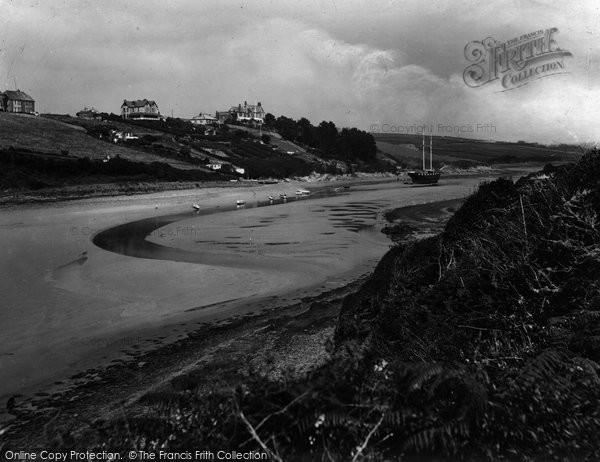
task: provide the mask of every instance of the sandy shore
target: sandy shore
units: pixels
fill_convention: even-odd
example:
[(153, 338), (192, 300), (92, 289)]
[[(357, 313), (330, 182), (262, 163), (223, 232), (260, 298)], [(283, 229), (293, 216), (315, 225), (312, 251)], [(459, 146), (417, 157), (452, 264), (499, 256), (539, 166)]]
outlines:
[[(232, 190), (214, 189), (169, 192), (141, 196), (90, 199), (41, 207), (33, 206), (11, 210), (1, 216), (0, 231), (6, 243), (3, 273), (10, 276), (2, 291), (9, 308), (0, 312), (0, 321), (11, 328), (3, 334), (0, 367), (5, 374), (4, 399), (17, 394), (20, 412), (63, 407), (67, 395), (73, 404), (81, 401), (82, 390), (96, 383), (98, 392), (116, 387), (137, 396), (135, 384), (129, 389), (112, 375), (109, 381), (104, 380), (102, 370), (111, 364), (113, 368), (143, 363), (135, 373), (152, 382), (153, 371), (144, 366), (153, 362), (138, 359), (188, 339), (198, 329), (255, 318), (258, 313), (288, 316), (284, 309), (307, 310), (302, 301), (320, 297), (344, 287), (371, 271), (390, 243), (380, 232), (384, 209), (463, 197), (476, 188), (480, 178), (449, 179), (435, 188), (417, 188), (395, 182), (376, 185), (369, 183), (353, 187), (351, 193), (267, 207), (228, 211), (210, 215), (210, 222), (189, 212), (192, 201), (206, 208), (226, 208), (240, 198), (249, 202), (272, 193), (293, 195), (297, 187), (315, 188), (315, 184), (264, 185)], [(134, 258), (100, 249), (91, 243), (91, 237), (99, 231), (136, 220), (184, 213), (190, 216), (177, 224), (181, 229), (199, 228), (206, 236), (171, 235), (161, 226), (147, 240), (165, 249), (199, 257), (206, 263), (168, 258)], [(250, 231), (254, 240), (233, 248), (213, 244), (226, 237), (248, 237)], [(186, 355), (173, 363), (171, 375), (198, 355)], [(276, 218), (285, 212), (293, 220), (284, 227)], [(358, 232), (351, 226), (365, 226)]]

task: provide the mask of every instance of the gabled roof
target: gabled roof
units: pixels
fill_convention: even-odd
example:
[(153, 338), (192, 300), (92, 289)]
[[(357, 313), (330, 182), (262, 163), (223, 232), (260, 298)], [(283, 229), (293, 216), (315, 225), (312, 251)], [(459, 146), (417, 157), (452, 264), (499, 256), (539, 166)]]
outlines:
[(35, 100), (25, 93), (19, 90), (13, 91), (9, 90), (7, 90), (3, 93), (9, 100), (24, 101), (29, 101), (34, 102)]
[(153, 105), (156, 106), (156, 105), (155, 101), (151, 100), (144, 99), (142, 100), (131, 100), (133, 101), (124, 100), (124, 101), (121, 107), (125, 106), (130, 107), (145, 107), (147, 104), (151, 106)]
[(244, 111), (256, 111), (260, 110), (258, 108), (262, 109), (262, 107), (259, 103), (255, 105), (251, 104), (247, 104), (245, 101), (244, 105), (240, 104), (236, 106), (232, 106), (229, 111), (232, 112), (237, 112), (241, 110)]
[(205, 113), (199, 113), (199, 115), (192, 118), (195, 119), (203, 119), (212, 120), (216, 120), (216, 118), (209, 114)]

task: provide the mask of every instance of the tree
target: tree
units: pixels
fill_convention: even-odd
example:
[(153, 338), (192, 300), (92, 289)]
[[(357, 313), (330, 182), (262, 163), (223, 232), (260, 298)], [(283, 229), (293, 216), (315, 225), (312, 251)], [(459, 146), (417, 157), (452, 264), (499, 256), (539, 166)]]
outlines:
[(267, 128), (272, 129), (275, 127), (276, 119), (274, 115), (270, 113), (267, 113), (264, 118), (264, 124)]
[(338, 145), (338, 151), (341, 156), (348, 159), (369, 162), (375, 160), (377, 149), (375, 140), (371, 134), (356, 128), (343, 128), (340, 134)]
[(298, 131), (298, 141), (303, 144), (310, 147), (316, 147), (316, 128), (311, 124), (309, 120), (304, 117), (297, 121)]
[(317, 144), (325, 157), (335, 157), (337, 153), (337, 144), (338, 132), (337, 128), (333, 122), (322, 121), (317, 128), (316, 131)]
[(293, 141), (297, 138), (298, 132), (298, 127), (296, 122), (292, 119), (284, 116), (281, 116), (276, 119), (275, 128), (282, 137), (288, 140)]

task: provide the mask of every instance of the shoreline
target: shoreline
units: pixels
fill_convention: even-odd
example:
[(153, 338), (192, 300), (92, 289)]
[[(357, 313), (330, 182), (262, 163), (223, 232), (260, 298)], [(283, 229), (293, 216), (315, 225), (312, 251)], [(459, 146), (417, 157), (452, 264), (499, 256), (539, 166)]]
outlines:
[[(342, 185), (389, 181), (408, 181), (406, 174), (398, 175), (390, 173), (380, 172), (378, 173), (359, 173), (354, 176), (348, 175), (334, 175), (322, 174), (312, 177), (299, 177), (274, 180), (278, 183), (270, 183), (271, 180), (208, 181), (162, 182), (102, 183), (83, 185), (68, 185), (63, 188), (51, 188), (37, 191), (33, 190), (14, 191), (0, 193), (0, 209), (28, 206), (68, 203), (75, 201), (116, 200), (121, 197), (129, 198), (137, 196), (148, 196), (179, 192), (194, 191), (200, 194), (205, 190), (210, 189), (272, 187), (284, 187), (291, 184), (297, 184), (304, 187), (315, 185), (323, 186), (330, 185)], [(498, 164), (488, 169), (453, 170), (443, 174), (443, 178), (458, 178), (462, 177), (510, 175), (513, 171), (538, 170), (542, 168), (544, 164), (529, 162), (510, 164)]]
[[(301, 374), (326, 361), (328, 356), (326, 343), (332, 335), (343, 299), (348, 295), (356, 292), (371, 275), (370, 271), (345, 285), (327, 290), (315, 295), (302, 298), (299, 302), (284, 307), (275, 297), (269, 307), (260, 309), (261, 301), (257, 301), (255, 311), (202, 325), (183, 338), (142, 353), (130, 359), (116, 361), (101, 372), (93, 369), (81, 374), (80, 383), (71, 389), (57, 395), (39, 398), (37, 408), (22, 410), (9, 425), (6, 436), (15, 449), (26, 442), (29, 447), (45, 444), (43, 430), (50, 419), (58, 428), (72, 421), (78, 422), (78, 432), (84, 432), (89, 422), (82, 421), (84, 415), (92, 415), (104, 420), (121, 412), (150, 412), (141, 401), (144, 395), (171, 389), (186, 376), (206, 369), (213, 373), (202, 382), (209, 388), (212, 381), (227, 381), (229, 387), (243, 380), (249, 365), (260, 370), (270, 369), (266, 375), (277, 379), (282, 371), (292, 366), (302, 365), (297, 373)], [(445, 207), (436, 207), (437, 202), (402, 207), (396, 210), (408, 209), (409, 213), (397, 215), (415, 221), (413, 211), (420, 207), (427, 211), (422, 217), (435, 218), (447, 216)], [(285, 343), (276, 340), (285, 338)]]
[[(253, 335), (252, 327), (270, 336), (284, 320), (307, 321), (316, 313), (311, 305), (323, 303), (327, 305), (340, 304), (344, 296), (357, 290), (371, 271), (340, 287), (319, 291), (308, 297), (299, 297), (301, 302), (284, 304), (276, 297), (268, 297), (272, 300), (259, 299), (254, 302), (254, 309), (213, 322), (204, 323), (198, 328), (187, 332), (183, 338), (135, 354), (131, 359), (118, 359), (102, 371), (93, 368), (79, 374), (78, 382), (71, 389), (48, 396), (39, 396), (34, 409), (22, 410), (18, 420), (10, 422), (7, 436), (14, 438), (16, 433), (26, 435), (26, 441), (33, 441), (36, 437), (36, 429), (38, 432), (58, 408), (63, 415), (107, 415), (119, 409), (106, 404), (107, 399), (112, 398), (112, 405), (123, 400), (133, 407), (142, 395), (153, 387), (165, 384), (165, 375), (171, 379), (194, 367), (199, 356), (203, 356), (207, 349), (217, 349), (223, 344), (239, 343), (240, 339)], [(339, 306), (327, 315), (327, 325), (332, 329), (337, 319)], [(401, 207), (412, 209), (422, 207), (434, 212), (437, 201), (423, 204)], [(248, 351), (252, 352), (264, 346), (264, 341), (257, 341)], [(324, 319), (322, 312), (317, 315), (320, 324)], [(161, 328), (157, 328), (154, 338), (161, 335)], [(316, 337), (322, 336), (322, 330), (317, 329)], [(283, 362), (291, 355), (287, 354), (279, 360)], [(118, 383), (115, 378), (125, 380), (126, 384)], [(299, 356), (305, 360), (307, 355), (300, 352)], [(169, 362), (168, 372), (162, 367)], [(229, 193), (227, 197), (236, 195), (235, 191)], [(317, 357), (324, 352), (322, 347), (320, 353), (312, 356)], [(117, 399), (116, 391), (120, 393), (121, 399)], [(286, 187), (293, 187), (291, 183), (286, 183)], [(145, 385), (140, 392), (140, 385)], [(322, 188), (328, 185), (319, 184)], [(149, 379), (152, 385), (147, 386)], [(271, 184), (264, 188), (272, 188)], [(23, 441), (19, 436), (18, 441)]]
[[(313, 336), (322, 337), (323, 343), (317, 346), (317, 354), (311, 356), (301, 373), (317, 366), (320, 359), (324, 363), (326, 353), (324, 331), (333, 332), (341, 304), (345, 296), (356, 291), (371, 273), (364, 275), (344, 286), (332, 289), (311, 297), (306, 297), (299, 302), (283, 308), (276, 303), (271, 307), (219, 321), (208, 323), (190, 332), (183, 338), (148, 351), (128, 360), (118, 360), (100, 372), (93, 369), (82, 374), (80, 383), (65, 392), (40, 399), (35, 408), (15, 409), (16, 419), (0, 430), (0, 441), (5, 438), (6, 449), (24, 447), (41, 450), (47, 447), (45, 428), (50, 420), (58, 428), (78, 422), (76, 433), (81, 434), (92, 422), (84, 416), (93, 415), (95, 420), (107, 419), (124, 410), (131, 411), (139, 407), (144, 395), (171, 388), (173, 381), (207, 367), (214, 373), (206, 378), (207, 386), (212, 382), (222, 382), (225, 378), (242, 380), (249, 372), (243, 369), (253, 362), (254, 367), (272, 364), (281, 371), (293, 364), (284, 364), (285, 357), (274, 362), (265, 356), (275, 355), (282, 350), (272, 349), (264, 351), (267, 338), (274, 335), (288, 339), (299, 331), (295, 328), (281, 329), (287, 324), (302, 324), (302, 333), (308, 333), (304, 325), (313, 324)], [(296, 356), (305, 356), (307, 344), (300, 351), (296, 348)], [(258, 353), (263, 356), (256, 365)], [(248, 350), (249, 343), (255, 348)], [(217, 362), (220, 367), (216, 373)], [(248, 339), (257, 334), (254, 339)]]

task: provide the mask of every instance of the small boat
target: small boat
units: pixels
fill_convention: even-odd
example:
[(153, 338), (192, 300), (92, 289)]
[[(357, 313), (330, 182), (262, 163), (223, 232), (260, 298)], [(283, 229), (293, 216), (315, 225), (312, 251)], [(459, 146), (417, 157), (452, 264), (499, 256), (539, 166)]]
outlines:
[(244, 200), (237, 200), (236, 203), (237, 206), (240, 206), (245, 205), (246, 201)]
[(432, 135), (430, 135), (429, 154), (430, 161), (429, 164), (429, 169), (426, 169), (425, 156), (425, 136), (423, 132), (423, 137), (422, 156), (423, 166), (422, 170), (417, 170), (408, 172), (408, 176), (412, 179), (413, 184), (437, 184), (440, 178), (441, 172), (434, 170), (432, 164)]
[(299, 189), (296, 191), (296, 195), (309, 195), (310, 193), (311, 192), (305, 189)]
[(200, 206), (198, 204), (194, 203), (193, 205), (192, 203), (192, 206), (194, 210), (194, 211), (198, 211), (200, 210)]

